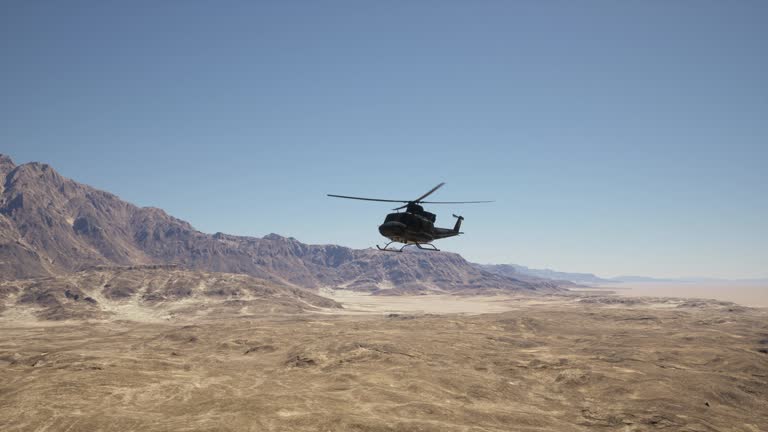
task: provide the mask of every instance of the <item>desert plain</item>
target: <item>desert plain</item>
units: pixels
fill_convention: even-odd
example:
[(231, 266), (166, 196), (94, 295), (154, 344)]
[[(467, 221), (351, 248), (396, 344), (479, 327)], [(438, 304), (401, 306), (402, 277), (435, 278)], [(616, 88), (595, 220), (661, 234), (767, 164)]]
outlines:
[(344, 307), (314, 307), (299, 311), (280, 309), (250, 309), (241, 302), (189, 303), (173, 314), (155, 304), (156, 314), (135, 315), (127, 305), (122, 313), (78, 319), (42, 320), (33, 312), (6, 311), (0, 317), (0, 431), (468, 431), (768, 431), (768, 312), (723, 301), (641, 297), (633, 298), (598, 294), (461, 296), (377, 296), (345, 291), (325, 291)]

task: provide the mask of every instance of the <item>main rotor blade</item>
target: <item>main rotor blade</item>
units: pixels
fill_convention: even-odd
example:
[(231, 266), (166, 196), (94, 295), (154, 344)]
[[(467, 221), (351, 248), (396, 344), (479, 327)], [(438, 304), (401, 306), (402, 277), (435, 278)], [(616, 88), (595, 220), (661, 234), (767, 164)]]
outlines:
[(420, 201), (430, 195), (445, 184), (445, 182), (442, 182), (436, 186), (418, 198), (414, 200), (410, 201), (413, 202), (417, 202), (415, 203), (422, 202)]
[[(489, 201), (472, 201), (450, 202), (446, 202), (424, 201), (420, 201), (417, 203), (422, 204), (462, 204), (483, 203), (487, 203), (496, 202), (491, 200)], [(411, 202), (408, 203), (392, 210), (400, 210), (407, 207)]]
[(368, 201), (389, 202), (406, 203), (409, 201), (401, 200), (392, 200), (384, 199), (366, 198), (362, 197), (346, 196), (331, 194), (327, 194), (327, 196), (341, 198), (349, 199), (364, 200)]
[(492, 200), (484, 200), (482, 201), (466, 201), (446, 202), (426, 201), (420, 201), (420, 203), (433, 204), (457, 204), (478, 203), (487, 203), (496, 202)]

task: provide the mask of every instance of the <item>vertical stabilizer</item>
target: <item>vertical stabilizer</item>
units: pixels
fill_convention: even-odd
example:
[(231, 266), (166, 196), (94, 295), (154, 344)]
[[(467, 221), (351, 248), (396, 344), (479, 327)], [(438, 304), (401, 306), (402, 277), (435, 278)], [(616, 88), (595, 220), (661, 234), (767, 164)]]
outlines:
[(462, 222), (464, 220), (463, 216), (458, 216), (454, 214), (453, 213), (453, 217), (457, 218), (457, 220), (453, 230), (453, 231), (459, 235)]

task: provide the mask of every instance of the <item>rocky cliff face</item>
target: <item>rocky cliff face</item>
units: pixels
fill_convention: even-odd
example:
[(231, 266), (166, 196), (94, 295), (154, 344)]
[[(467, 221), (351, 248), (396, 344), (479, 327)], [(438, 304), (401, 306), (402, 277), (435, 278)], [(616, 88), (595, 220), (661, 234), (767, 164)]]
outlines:
[(84, 266), (103, 264), (125, 264), (148, 263), (152, 261), (135, 245), (130, 224), (131, 217), (142, 210), (120, 200), (116, 196), (77, 183), (63, 177), (47, 164), (31, 163), (13, 167), (4, 176), (4, 188), (0, 202), (0, 214), (3, 218), (2, 233), (5, 248), (10, 249), (0, 266), (4, 275), (13, 273), (17, 276), (33, 276), (75, 270)]
[(0, 181), (3, 185), (0, 197), (0, 280), (61, 274), (102, 265), (129, 265), (172, 264), (188, 269), (245, 274), (272, 281), (310, 288), (337, 287), (393, 293), (427, 290), (461, 291), (466, 290), (521, 290), (554, 291), (558, 289), (554, 282), (543, 280), (529, 280), (490, 273), (469, 263), (457, 254), (419, 252), (391, 254), (370, 250), (356, 250), (334, 245), (309, 245), (273, 234), (262, 238), (234, 236), (221, 233), (210, 235), (195, 230), (189, 223), (175, 218), (156, 208), (141, 208), (121, 200), (116, 196), (67, 179), (46, 164), (32, 163), (16, 166), (8, 157), (0, 155)]

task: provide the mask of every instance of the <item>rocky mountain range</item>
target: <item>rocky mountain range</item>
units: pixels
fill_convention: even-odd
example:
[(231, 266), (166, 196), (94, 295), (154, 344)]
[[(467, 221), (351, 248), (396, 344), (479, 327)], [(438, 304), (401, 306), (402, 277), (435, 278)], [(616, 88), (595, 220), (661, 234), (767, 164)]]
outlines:
[(262, 238), (237, 236), (220, 233), (208, 234), (196, 230), (189, 223), (171, 216), (157, 208), (135, 206), (111, 194), (63, 177), (49, 165), (35, 162), (16, 166), (8, 156), (0, 156), (0, 280), (55, 276), (100, 266), (173, 265), (183, 269), (242, 274), (286, 285), (315, 289), (325, 287), (354, 289), (389, 294), (435, 290), (454, 292), (483, 292), (497, 290), (553, 292), (560, 289), (555, 282), (530, 276), (497, 274), (471, 264), (458, 254), (417, 252), (392, 254), (371, 250), (357, 250), (335, 245), (308, 245), (294, 239), (272, 234)]

